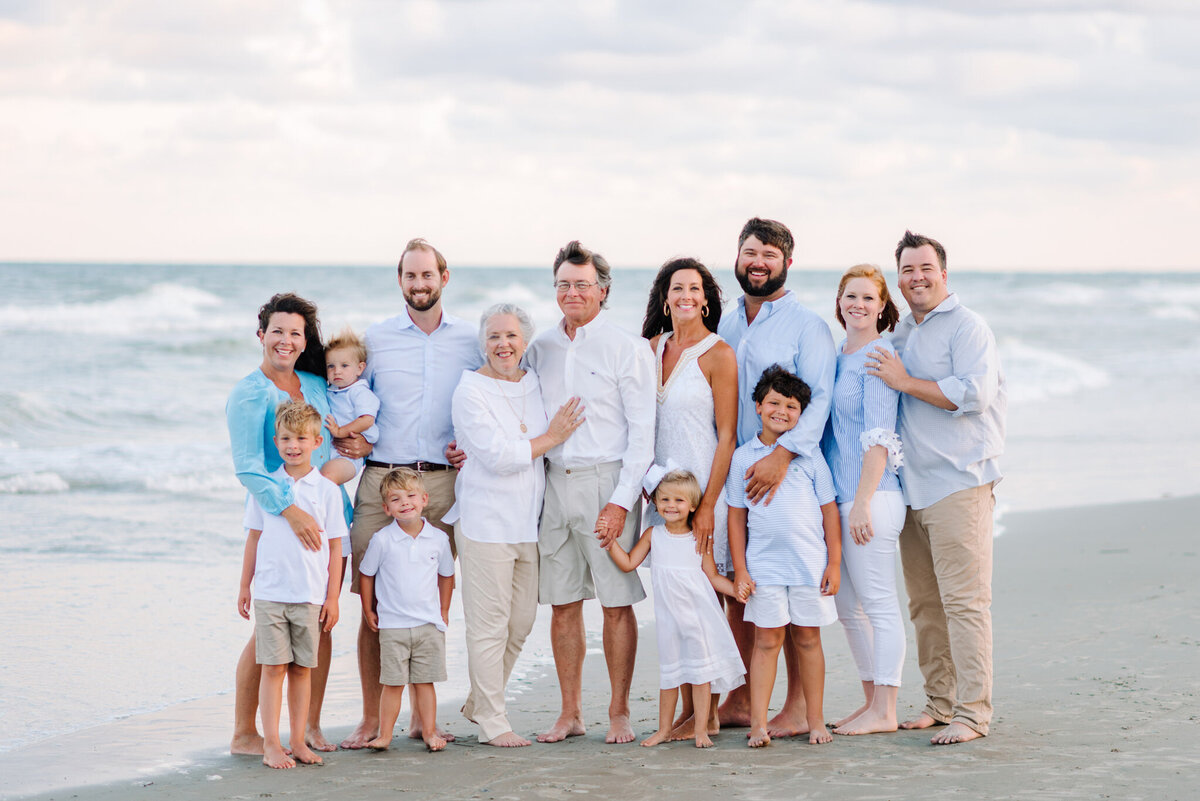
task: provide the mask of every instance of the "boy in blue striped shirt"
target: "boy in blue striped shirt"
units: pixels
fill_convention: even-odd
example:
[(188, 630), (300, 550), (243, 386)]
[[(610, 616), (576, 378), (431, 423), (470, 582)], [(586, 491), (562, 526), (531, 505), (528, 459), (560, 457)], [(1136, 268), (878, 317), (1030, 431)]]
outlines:
[(834, 600), (840, 581), (841, 541), (839, 516), (831, 473), (819, 450), (793, 458), (785, 478), (772, 499), (755, 504), (747, 501), (745, 476), (750, 467), (775, 447), (777, 439), (796, 425), (812, 394), (807, 384), (777, 364), (763, 372), (752, 395), (763, 430), (734, 452), (727, 480), (729, 543), (739, 598), (746, 602), (744, 621), (755, 624), (755, 640), (750, 669), (751, 721), (749, 747), (770, 745), (766, 723), (780, 649), (789, 632), (800, 653), (800, 679), (806, 701), (809, 742), (815, 744), (833, 740), (825, 726), (822, 706), (825, 666), (819, 628), (838, 619)]

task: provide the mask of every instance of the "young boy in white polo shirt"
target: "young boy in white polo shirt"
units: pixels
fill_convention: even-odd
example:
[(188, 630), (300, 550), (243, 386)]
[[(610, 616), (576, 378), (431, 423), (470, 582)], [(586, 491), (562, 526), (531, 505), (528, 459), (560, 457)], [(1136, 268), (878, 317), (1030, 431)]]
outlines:
[(748, 505), (745, 491), (747, 470), (775, 448), (777, 439), (796, 425), (811, 396), (809, 386), (777, 364), (763, 372), (753, 394), (763, 431), (734, 452), (727, 481), (729, 543), (738, 595), (746, 602), (744, 620), (755, 625), (755, 640), (750, 669), (751, 719), (749, 747), (761, 747), (771, 743), (766, 724), (780, 650), (791, 623), (790, 633), (800, 652), (800, 679), (806, 702), (810, 744), (831, 742), (832, 738), (825, 726), (822, 706), (825, 666), (819, 628), (838, 619), (834, 598), (840, 582), (841, 541), (839, 516), (831, 473), (820, 452), (793, 457), (782, 482), (771, 500)]
[[(316, 667), (319, 632), (331, 630), (339, 618), (338, 597), (341, 583), (342, 539), (347, 533), (340, 490), (311, 465), (311, 454), (322, 443), (320, 412), (302, 401), (291, 401), (277, 407), (274, 441), (284, 463), (274, 476), (292, 481), (293, 504), (312, 516), (323, 529), (322, 547), (317, 551), (306, 550), (284, 517), (265, 512), (251, 495), (247, 503), (243, 526), (248, 530), (238, 601), (239, 614), (249, 620), (253, 585), (256, 660), (262, 667), (259, 700), (264, 736), (264, 764), (273, 768), (293, 768), (297, 761), (307, 764), (321, 764), (323, 760), (304, 743), (310, 696), (310, 669)], [(291, 757), (282, 747), (279, 731), (283, 682), (287, 677)]]
[(445, 633), (454, 583), (454, 563), (447, 535), (424, 520), (421, 514), (429, 500), (420, 474), (408, 468), (396, 468), (385, 475), (379, 486), (385, 512), (394, 521), (373, 535), (359, 568), (361, 599), (367, 626), (380, 634), (380, 735), (366, 745), (378, 751), (389, 747), (400, 708), (404, 684), (412, 685), (410, 698), (422, 721), (422, 738), (431, 752), (445, 748), (446, 740), (437, 733), (435, 682), (446, 680)]

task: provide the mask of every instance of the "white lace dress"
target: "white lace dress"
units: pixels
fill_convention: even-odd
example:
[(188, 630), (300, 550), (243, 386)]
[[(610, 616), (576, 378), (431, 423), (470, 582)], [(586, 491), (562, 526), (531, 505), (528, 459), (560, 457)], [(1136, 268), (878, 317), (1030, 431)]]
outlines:
[[(664, 348), (672, 332), (666, 332), (659, 339), (656, 350), (657, 404), (655, 447), (655, 463), (666, 468), (668, 463), (690, 471), (697, 477), (702, 489), (707, 486), (717, 445), (717, 437), (712, 390), (698, 363), (698, 358), (722, 340), (715, 332), (684, 351), (665, 385), (662, 381)], [(716, 504), (713, 540), (714, 558), (718, 571), (727, 575), (733, 571), (728, 544), (726, 495), (723, 488)], [(650, 504), (646, 516), (646, 526), (664, 523)]]

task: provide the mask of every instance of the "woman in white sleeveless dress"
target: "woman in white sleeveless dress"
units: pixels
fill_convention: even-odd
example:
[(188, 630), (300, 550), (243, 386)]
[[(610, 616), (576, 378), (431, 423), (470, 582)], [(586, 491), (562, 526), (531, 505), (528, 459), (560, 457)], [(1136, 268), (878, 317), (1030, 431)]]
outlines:
[[(721, 314), (722, 298), (720, 289), (707, 267), (693, 258), (679, 258), (664, 263), (652, 286), (642, 332), (656, 353), (657, 401), (655, 460), (658, 465), (691, 470), (705, 490), (693, 520), (693, 529), (699, 549), (712, 549), (718, 570), (723, 574), (733, 573), (728, 551), (727, 516), (724, 485), (736, 441), (738, 390), (735, 352), (715, 333)], [(673, 738), (692, 738), (690, 692), (681, 692), (685, 703)], [(661, 525), (662, 519), (651, 508), (644, 522), (646, 526)], [(717, 730), (716, 699), (712, 700), (709, 729), (712, 734)]]

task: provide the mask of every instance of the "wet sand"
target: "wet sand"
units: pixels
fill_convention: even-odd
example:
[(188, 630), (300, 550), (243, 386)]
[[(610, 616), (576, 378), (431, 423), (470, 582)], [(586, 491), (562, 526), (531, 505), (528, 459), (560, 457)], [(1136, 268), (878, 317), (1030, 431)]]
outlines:
[[(963, 745), (933, 748), (925, 731), (835, 739), (829, 746), (783, 739), (759, 751), (745, 747), (745, 729), (725, 729), (706, 752), (684, 742), (651, 748), (604, 744), (607, 681), (596, 631), (591, 632), (584, 685), (588, 735), (561, 743), (508, 750), (478, 744), (473, 728), (448, 703), (439, 707), (440, 720), (460, 738), (440, 754), (426, 753), (422, 743), (400, 737), (388, 753), (338, 752), (326, 756), (326, 766), (271, 772), (254, 759), (221, 754), (222, 743), (179, 736), (177, 731), (218, 732), (232, 713), (230, 696), (210, 698), (49, 740), (0, 756), (0, 793), (7, 797), (102, 799), (224, 799), (279, 797), (314, 799), (556, 799), (578, 795), (635, 799), (700, 797), (914, 799), (952, 792), (990, 799), (1181, 799), (1194, 797), (1200, 774), (1200, 716), (1195, 668), (1200, 662), (1200, 545), (1196, 539), (1200, 497), (1007, 515), (996, 545), (995, 602), (996, 716), (991, 737)], [(825, 711), (831, 721), (857, 706), (860, 692), (841, 630), (835, 625), (823, 630), (828, 668)], [(515, 730), (529, 736), (553, 723), (559, 698), (552, 674), (531, 676), (511, 707)], [(656, 728), (657, 674), (652, 630), (643, 630), (632, 698), (636, 732), (643, 736)], [(345, 654), (334, 663), (336, 702), (328, 706), (327, 733), (341, 738), (353, 725), (354, 656)], [(910, 630), (910, 648), (900, 698), (901, 717), (915, 713), (923, 703)], [(102, 783), (68, 789), (47, 789), (90, 780)]]

